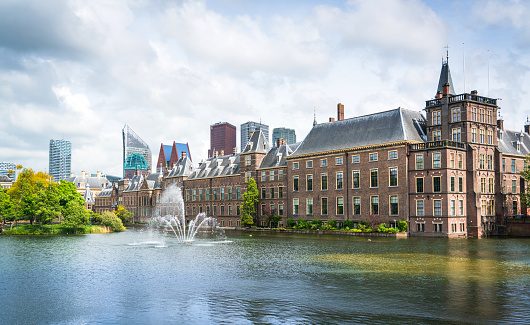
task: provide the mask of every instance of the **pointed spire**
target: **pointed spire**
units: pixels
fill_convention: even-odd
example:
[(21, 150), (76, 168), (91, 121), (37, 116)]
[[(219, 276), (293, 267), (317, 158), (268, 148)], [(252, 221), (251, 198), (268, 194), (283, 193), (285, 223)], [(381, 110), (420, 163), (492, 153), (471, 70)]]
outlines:
[(313, 126), (317, 125), (316, 116), (316, 108), (314, 105), (314, 119)]
[(448, 52), (447, 51), (446, 61), (444, 62), (442, 58), (442, 67), (440, 75), (439, 82), (437, 90), (437, 93), (443, 93), (443, 85), (447, 83), (449, 84), (449, 94), (452, 95), (456, 95), (454, 89), (450, 71), (448, 63), (448, 57), (449, 59)]

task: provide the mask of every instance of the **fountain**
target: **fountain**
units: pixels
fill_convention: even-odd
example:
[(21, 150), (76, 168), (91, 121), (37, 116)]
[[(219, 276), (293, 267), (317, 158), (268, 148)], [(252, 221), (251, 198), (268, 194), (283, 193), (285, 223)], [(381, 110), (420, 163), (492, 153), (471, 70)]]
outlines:
[(154, 215), (151, 219), (151, 223), (160, 226), (164, 226), (173, 231), (179, 242), (185, 244), (190, 244), (194, 240), (195, 236), (200, 229), (209, 227), (213, 231), (216, 227), (215, 219), (211, 217), (207, 217), (205, 213), (200, 213), (192, 220), (187, 224), (185, 216), (185, 210), (181, 190), (176, 185), (170, 185), (162, 194), (156, 207)]

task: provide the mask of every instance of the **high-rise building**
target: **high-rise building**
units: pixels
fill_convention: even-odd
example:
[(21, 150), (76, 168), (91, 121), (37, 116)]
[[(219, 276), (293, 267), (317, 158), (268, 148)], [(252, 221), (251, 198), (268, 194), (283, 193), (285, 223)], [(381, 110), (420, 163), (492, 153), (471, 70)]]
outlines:
[(210, 126), (210, 141), (211, 145), (208, 151), (208, 157), (212, 157), (216, 151), (220, 153), (222, 151), (225, 155), (229, 155), (233, 154), (236, 146), (236, 135), (237, 131), (235, 126), (227, 122), (219, 122)]
[(261, 130), (268, 143), (269, 141), (269, 126), (261, 123), (250, 121), (247, 122), (242, 124), (241, 125), (241, 151), (243, 151), (247, 144), (249, 139), (250, 139), (252, 133), (256, 132), (257, 130)]
[[(16, 180), (16, 164), (14, 163), (0, 162), (0, 176), (7, 176), (14, 181)], [(9, 173), (9, 171), (13, 171), (15, 173)]]
[(275, 145), (278, 138), (281, 138), (285, 140), (287, 145), (288, 144), (292, 144), (296, 143), (296, 136), (295, 131), (294, 129), (284, 128), (274, 128), (273, 130), (272, 139), (272, 143), (273, 147)]
[(70, 176), (71, 170), (71, 142), (66, 140), (54, 140), (50, 140), (49, 153), (49, 174), (54, 177), (56, 181), (65, 179)]
[(135, 153), (139, 154), (144, 157), (147, 165), (147, 172), (150, 172), (152, 169), (152, 155), (151, 151), (149, 147), (126, 123), (122, 131), (123, 139), (123, 154), (124, 178), (126, 173), (125, 168), (127, 157)]

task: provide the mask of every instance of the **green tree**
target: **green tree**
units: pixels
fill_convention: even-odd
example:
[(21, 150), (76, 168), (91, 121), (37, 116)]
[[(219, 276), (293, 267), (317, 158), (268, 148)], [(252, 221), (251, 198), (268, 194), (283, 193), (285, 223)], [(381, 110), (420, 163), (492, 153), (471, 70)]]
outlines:
[(526, 187), (524, 191), (520, 191), (521, 202), (523, 206), (529, 207), (530, 205), (530, 154), (525, 157), (525, 162), (523, 171), (521, 171), (521, 175), (522, 177), (525, 181)]
[(126, 223), (128, 220), (129, 219), (133, 217), (133, 214), (124, 208), (124, 206), (120, 205), (118, 205), (115, 214), (121, 221), (122, 223)]
[(105, 211), (101, 216), (102, 220), (102, 224), (107, 227), (116, 232), (123, 231), (125, 228), (120, 218), (114, 213), (109, 211)]
[(247, 188), (243, 196), (243, 203), (241, 206), (241, 222), (243, 226), (249, 226), (254, 224), (254, 219), (256, 216), (256, 205), (258, 201), (258, 196), (259, 194), (255, 180), (252, 178), (250, 178), (247, 183)]
[(13, 220), (14, 216), (13, 211), (13, 204), (11, 200), (11, 198), (5, 189), (0, 189), (0, 232), (4, 231), (6, 227), (6, 221), (8, 221)]
[(38, 180), (37, 185), (38, 190), (36, 196), (36, 212), (35, 210), (36, 221), (40, 224), (41, 230), (43, 227), (43, 225), (49, 222), (51, 224), (53, 219), (60, 217), (61, 213), (61, 209), (59, 195), (57, 190), (58, 186), (54, 183), (52, 183), (47, 187), (42, 186), (41, 182)]
[(89, 211), (85, 209), (84, 203), (81, 203), (77, 200), (72, 200), (67, 202), (63, 209), (63, 220), (62, 224), (68, 227), (72, 227), (75, 234), (77, 233), (77, 228), (79, 225), (86, 224), (89, 220)]

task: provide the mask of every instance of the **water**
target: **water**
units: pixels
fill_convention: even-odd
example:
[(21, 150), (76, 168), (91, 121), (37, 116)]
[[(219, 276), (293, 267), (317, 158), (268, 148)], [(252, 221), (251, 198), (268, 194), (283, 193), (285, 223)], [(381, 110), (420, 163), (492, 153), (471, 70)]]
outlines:
[(438, 239), (432, 238), (374, 239), (370, 242), (361, 238), (303, 235), (264, 234), (244, 232), (227, 232), (222, 240), (213, 234), (199, 233), (193, 245), (181, 245), (172, 233), (136, 228), (122, 233), (43, 237), (0, 237), (0, 300), (2, 304), (0, 324), (90, 324), (94, 323), (131, 324), (343, 324), (347, 323), (380, 324), (470, 324), (527, 323), (530, 318), (530, 239)]

